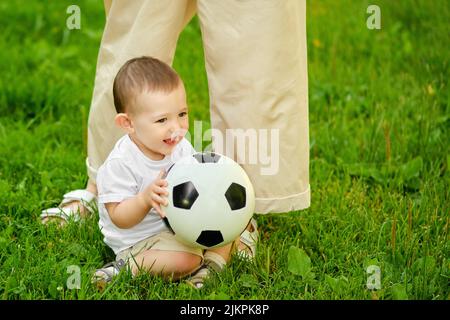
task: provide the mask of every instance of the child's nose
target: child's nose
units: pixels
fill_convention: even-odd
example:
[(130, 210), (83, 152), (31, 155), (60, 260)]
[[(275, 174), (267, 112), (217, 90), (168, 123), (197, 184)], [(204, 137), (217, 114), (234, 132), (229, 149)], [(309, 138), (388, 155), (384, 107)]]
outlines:
[(181, 130), (185, 130), (182, 128), (184, 128), (183, 121), (185, 120), (179, 119), (173, 119), (171, 123), (171, 131), (174, 132)]
[(178, 137), (184, 137), (187, 131), (186, 129), (180, 128), (176, 130), (171, 133), (171, 138), (174, 139)]
[(172, 121), (171, 127), (170, 129), (172, 133), (176, 132), (181, 129), (181, 128), (180, 124), (176, 121), (174, 121), (173, 123)]

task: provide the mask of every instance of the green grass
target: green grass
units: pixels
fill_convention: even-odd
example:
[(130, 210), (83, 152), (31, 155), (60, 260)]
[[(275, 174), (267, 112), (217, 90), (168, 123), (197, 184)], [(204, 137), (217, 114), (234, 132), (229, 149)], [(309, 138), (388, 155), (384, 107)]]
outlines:
[[(448, 43), (450, 8), (446, 0), (388, 1), (318, 0), (308, 1), (308, 52), (312, 206), (307, 210), (279, 215), (256, 216), (262, 232), (255, 263), (250, 265), (234, 259), (225, 272), (213, 278), (202, 291), (194, 291), (182, 283), (169, 283), (145, 274), (133, 279), (124, 273), (103, 293), (97, 292), (89, 283), (91, 272), (113, 258), (112, 252), (103, 244), (95, 216), (80, 224), (72, 223), (62, 230), (40, 225), (38, 219), (41, 209), (58, 204), (62, 193), (85, 186), (86, 124), (93, 86), (98, 48), (104, 22), (102, 2), (81, 0), (82, 30), (69, 31), (65, 28), (66, 10), (71, 1), (28, 1), (26, 6), (16, 0), (0, 3), (1, 36), (0, 40), (0, 299), (444, 299), (449, 300), (450, 261), (448, 233), (450, 205), (450, 163), (449, 140), (450, 116), (448, 87), (449, 63)], [(183, 32), (179, 41), (174, 66), (184, 79), (192, 112), (191, 120), (209, 121), (207, 86), (198, 20), (194, 19)], [(382, 16), (382, 30), (367, 30), (366, 25), (366, 9), (369, 4), (379, 4)], [(365, 270), (370, 265), (377, 265), (381, 272), (381, 289), (372, 291), (365, 286), (370, 275)], [(71, 264), (81, 268), (81, 289), (67, 289), (67, 269)]]

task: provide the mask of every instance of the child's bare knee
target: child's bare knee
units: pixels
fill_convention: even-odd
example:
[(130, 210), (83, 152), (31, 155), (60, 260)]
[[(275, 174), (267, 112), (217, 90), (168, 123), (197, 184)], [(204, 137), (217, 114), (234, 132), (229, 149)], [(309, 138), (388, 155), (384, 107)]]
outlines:
[(190, 253), (183, 253), (178, 262), (178, 268), (179, 272), (183, 274), (187, 274), (192, 272), (198, 268), (201, 263), (202, 259), (198, 256)]

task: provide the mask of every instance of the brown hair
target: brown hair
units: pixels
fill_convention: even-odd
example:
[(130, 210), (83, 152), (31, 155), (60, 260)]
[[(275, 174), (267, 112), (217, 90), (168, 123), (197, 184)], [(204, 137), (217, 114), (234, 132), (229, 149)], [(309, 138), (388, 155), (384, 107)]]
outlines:
[(119, 70), (114, 80), (113, 87), (113, 91), (114, 103), (117, 113), (127, 112), (132, 104), (132, 100), (135, 95), (144, 91), (144, 90), (170, 92), (178, 87), (181, 81), (179, 75), (167, 64), (155, 58), (145, 56), (141, 56), (127, 61)]

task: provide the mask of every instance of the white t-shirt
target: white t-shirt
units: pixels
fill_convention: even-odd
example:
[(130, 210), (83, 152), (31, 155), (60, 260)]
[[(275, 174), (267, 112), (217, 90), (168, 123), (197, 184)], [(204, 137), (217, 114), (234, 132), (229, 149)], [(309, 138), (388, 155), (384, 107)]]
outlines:
[(116, 226), (111, 220), (104, 204), (112, 202), (120, 202), (136, 195), (143, 190), (156, 179), (161, 169), (167, 169), (181, 157), (195, 153), (195, 151), (189, 141), (184, 138), (176, 145), (172, 154), (159, 161), (152, 160), (143, 154), (142, 152), (129, 137), (130, 136), (126, 135), (118, 141), (110, 154), (104, 163), (99, 169), (97, 174), (97, 178), (99, 213), (100, 218), (99, 223), (100, 229), (104, 236), (104, 241), (116, 254), (123, 250), (132, 246), (142, 240), (163, 231), (167, 231), (168, 228), (155, 210), (152, 208), (142, 221), (133, 227), (126, 229), (122, 229)]

